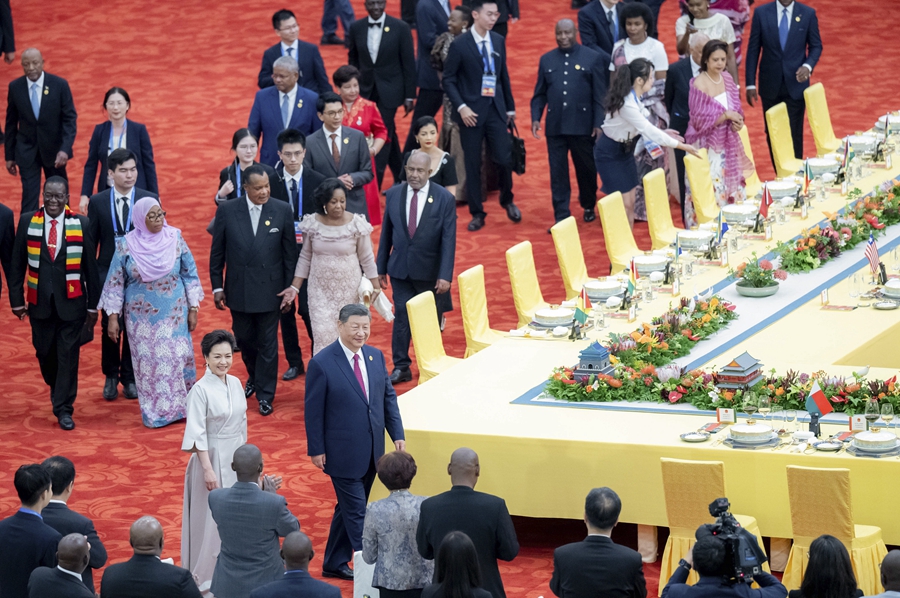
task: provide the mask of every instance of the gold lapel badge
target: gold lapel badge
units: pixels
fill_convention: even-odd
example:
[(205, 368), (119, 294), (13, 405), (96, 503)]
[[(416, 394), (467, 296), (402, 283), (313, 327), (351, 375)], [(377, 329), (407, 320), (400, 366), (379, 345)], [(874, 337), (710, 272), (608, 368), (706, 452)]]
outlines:
[(800, 22), (801, 18), (802, 17), (799, 16), (795, 17), (795, 19), (796, 22)]
[(303, 101), (304, 100), (300, 99), (297, 104), (297, 108), (302, 108), (303, 106)]
[(269, 226), (270, 225), (270, 221), (268, 220), (266, 220), (265, 223), (266, 226)]
[(371, 361), (373, 361), (373, 358), (370, 354), (369, 359)]
[(580, 70), (581, 69), (580, 65), (576, 64), (575, 67), (576, 70)]
[(344, 144), (348, 144), (349, 142), (349, 138), (344, 138), (343, 141)]
[(385, 26), (387, 27), (384, 27), (384, 32), (388, 32), (390, 31), (390, 27), (389, 26)]
[(433, 197), (429, 197), (427, 201), (429, 202), (427, 203), (433, 203)]
[(46, 87), (45, 85), (44, 91), (44, 95), (48, 95), (49, 93), (49, 87)]

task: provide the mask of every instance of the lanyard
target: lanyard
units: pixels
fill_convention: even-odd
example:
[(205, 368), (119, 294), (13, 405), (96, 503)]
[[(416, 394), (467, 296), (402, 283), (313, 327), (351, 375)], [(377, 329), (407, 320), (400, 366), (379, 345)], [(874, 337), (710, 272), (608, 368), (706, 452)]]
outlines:
[(481, 43), (481, 49), (480, 53), (482, 57), (484, 72), (486, 74), (494, 74), (495, 70), (495, 66), (491, 52), (492, 48), (488, 48), (487, 43), (488, 38), (486, 37)]
[(109, 151), (111, 152), (115, 149), (122, 147), (123, 140), (126, 134), (127, 126), (127, 118), (123, 123), (123, 128), (118, 140), (118, 144), (114, 146), (114, 138), (113, 131), (114, 127), (111, 122), (109, 141)]
[(298, 220), (302, 219), (303, 215), (302, 208), (303, 180), (302, 181), (302, 174), (298, 181), (297, 190), (297, 208)]
[[(110, 187), (110, 205), (113, 230), (116, 237), (121, 236), (118, 234), (117, 219), (117, 213), (115, 203), (115, 187)], [(127, 222), (124, 225), (124, 230), (126, 234), (129, 230), (132, 222), (132, 214), (133, 210), (135, 189), (132, 187), (129, 197), (129, 210)]]
[(240, 163), (238, 157), (235, 160), (235, 178), (236, 182), (235, 189), (236, 197), (241, 197), (241, 172)]

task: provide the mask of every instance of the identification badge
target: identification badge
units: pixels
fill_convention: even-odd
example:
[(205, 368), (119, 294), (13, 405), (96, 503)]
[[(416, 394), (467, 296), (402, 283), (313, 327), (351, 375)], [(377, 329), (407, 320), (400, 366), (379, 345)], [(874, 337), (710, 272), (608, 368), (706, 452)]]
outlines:
[(481, 97), (495, 97), (496, 93), (497, 78), (493, 75), (483, 75), (482, 79), (481, 90)]
[(297, 244), (303, 244), (303, 233), (300, 228), (300, 221), (294, 221), (294, 225), (296, 241)]
[(643, 140), (645, 148), (650, 156), (655, 160), (663, 157), (665, 153), (661, 146), (655, 142), (645, 137)]

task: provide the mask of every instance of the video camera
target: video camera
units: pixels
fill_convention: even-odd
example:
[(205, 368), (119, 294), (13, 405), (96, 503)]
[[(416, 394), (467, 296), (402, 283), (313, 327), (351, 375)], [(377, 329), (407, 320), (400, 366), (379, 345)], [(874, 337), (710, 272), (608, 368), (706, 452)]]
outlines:
[(752, 577), (762, 571), (762, 566), (768, 559), (760, 547), (757, 538), (742, 527), (729, 511), (730, 504), (727, 498), (718, 498), (709, 505), (709, 513), (716, 518), (716, 523), (703, 525), (694, 533), (697, 539), (707, 536), (713, 536), (721, 540), (726, 547), (725, 574), (732, 582), (750, 583), (753, 581)]

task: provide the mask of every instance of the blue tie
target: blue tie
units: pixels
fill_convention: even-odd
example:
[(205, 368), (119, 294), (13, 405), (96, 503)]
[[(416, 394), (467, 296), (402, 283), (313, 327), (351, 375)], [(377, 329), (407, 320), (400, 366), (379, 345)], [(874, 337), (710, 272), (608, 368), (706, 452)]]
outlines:
[(281, 107), (281, 113), (284, 129), (288, 128), (289, 122), (289, 111), (290, 107), (289, 102), (289, 98), (288, 94), (284, 94), (283, 101)]
[(482, 54), (484, 66), (484, 72), (488, 74), (493, 74), (493, 70), (490, 58), (487, 47), (487, 40), (482, 41)]
[(290, 57), (294, 57), (292, 55), (293, 48), (291, 47), (287, 47), (289, 48), (286, 48), (287, 55)]
[(38, 84), (34, 83), (31, 88), (31, 92), (30, 99), (34, 115), (36, 120), (39, 118), (39, 114), (40, 108), (38, 90)]
[(298, 198), (298, 191), (296, 179), (292, 179), (291, 182), (290, 194), (291, 196), (291, 203), (293, 207), (296, 207), (296, 213), (298, 221), (302, 216), (302, 209), (299, 203)]
[(781, 49), (784, 50), (787, 43), (788, 36), (789, 30), (789, 24), (788, 19), (787, 10), (783, 8), (782, 11), (782, 17), (779, 24), (779, 37)]

